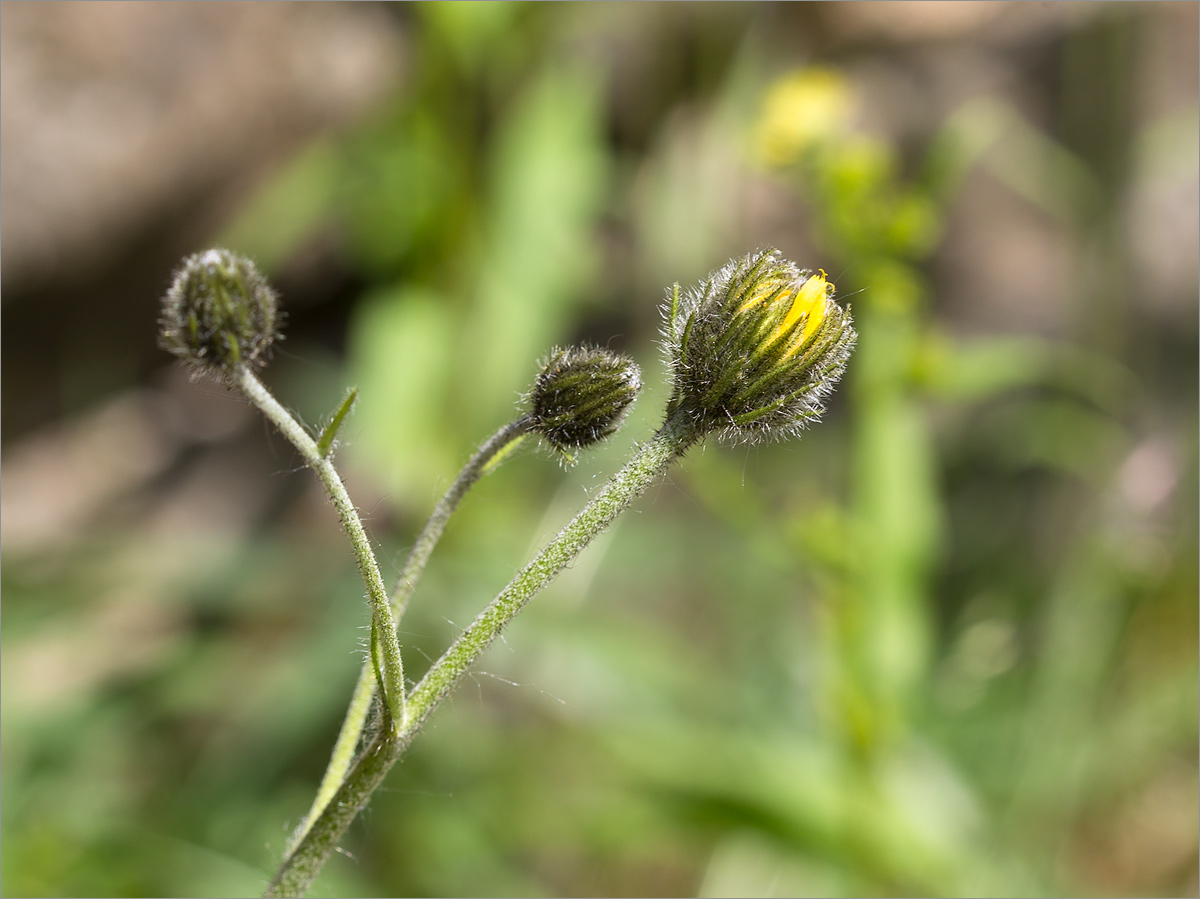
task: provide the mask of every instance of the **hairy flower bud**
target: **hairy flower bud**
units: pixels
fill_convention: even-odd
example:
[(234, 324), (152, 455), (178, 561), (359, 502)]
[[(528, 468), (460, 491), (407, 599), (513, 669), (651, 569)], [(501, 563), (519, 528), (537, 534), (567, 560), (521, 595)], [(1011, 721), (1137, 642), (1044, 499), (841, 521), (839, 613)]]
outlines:
[(258, 366), (264, 365), (272, 343), (279, 337), (278, 328), (282, 316), (278, 309), (277, 295), (254, 264), (247, 258), (223, 249), (211, 249), (185, 258), (163, 300), (159, 342), (164, 349), (201, 371), (228, 380), (239, 365)]
[(823, 274), (799, 269), (772, 249), (735, 260), (712, 274), (699, 287), (683, 295), (676, 284), (665, 307), (667, 352), (673, 372), (674, 391), (668, 407), (669, 413), (685, 415), (698, 435), (718, 430), (732, 440), (753, 440), (793, 434), (823, 411), (822, 401), (839, 380), (856, 339), (849, 312), (832, 301), (833, 286)]
[(631, 359), (603, 349), (575, 347), (552, 350), (530, 392), (529, 401), (530, 427), (557, 449), (569, 455), (576, 450), (588, 447), (606, 438), (616, 431), (641, 387), (640, 369)]

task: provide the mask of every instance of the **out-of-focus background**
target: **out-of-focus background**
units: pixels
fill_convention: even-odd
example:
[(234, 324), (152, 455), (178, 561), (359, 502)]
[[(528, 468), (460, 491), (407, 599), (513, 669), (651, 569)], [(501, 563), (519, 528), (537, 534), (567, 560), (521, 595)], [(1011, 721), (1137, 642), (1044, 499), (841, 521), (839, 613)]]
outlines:
[(508, 418), (550, 346), (587, 340), (633, 354), (650, 385), (622, 434), (566, 472), (546, 452), (526, 451), (476, 487), (446, 533), (402, 627), (413, 677), (656, 426), (665, 394), (657, 309), (665, 289), (765, 245), (829, 275), (852, 306), (862, 339), (823, 424), (783, 445), (697, 448), (522, 615), (416, 742), (317, 882), (315, 895), (1193, 895), (1197, 893), (1197, 566), (1198, 4), (980, 3), (186, 4), (5, 2), (0, 8), (0, 240), (2, 244), (3, 894), (8, 895), (249, 895), (261, 890), (315, 790), (362, 656), (364, 592), (332, 510), (291, 449), (238, 398), (212, 382), (195, 382), (154, 345), (158, 301), (182, 255), (219, 244), (253, 255), (283, 291), (288, 334), (263, 379), (311, 423), (327, 415), (351, 383), (363, 392), (340, 460), (390, 579), (424, 518), (474, 446)]

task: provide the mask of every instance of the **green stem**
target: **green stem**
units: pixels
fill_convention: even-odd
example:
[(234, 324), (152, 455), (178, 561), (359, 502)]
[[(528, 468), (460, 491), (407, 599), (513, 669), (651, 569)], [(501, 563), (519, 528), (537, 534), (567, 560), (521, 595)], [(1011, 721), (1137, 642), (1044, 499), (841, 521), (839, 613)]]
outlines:
[(675, 426), (670, 420), (608, 483), (510, 583), (477, 617), (410, 692), (404, 732), (417, 731), (426, 718), (523, 607), (555, 577), (635, 499), (645, 491), (696, 438), (689, 432)]
[(299, 897), (308, 889), (350, 824), (367, 802), (411, 739), (411, 734), (401, 743), (390, 729), (382, 729), (357, 757), (349, 774), (336, 793), (334, 801), (328, 805), (295, 848), (288, 854), (264, 896), (269, 897)]
[[(239, 366), (235, 373), (235, 383), (242, 391), (297, 449), (308, 466), (317, 474), (335, 507), (352, 546), (360, 573), (366, 585), (372, 613), (372, 659), (378, 682), (384, 685), (383, 694), (393, 721), (398, 724), (404, 720), (405, 708), (404, 677), (399, 645), (385, 588), (370, 544), (357, 512), (331, 460), (322, 455), (317, 444), (302, 425), (279, 403), (247, 366)], [(381, 659), (378, 650), (380, 645), (383, 650)]]
[(439, 502), (412, 547), (400, 575), (391, 600), (393, 612), (397, 622), (402, 618), (416, 583), (420, 576), (449, 519), (466, 493), (483, 474), (487, 473), (515, 441), (525, 436), (530, 431), (530, 420), (525, 415), (501, 428), (481, 446), (464, 467), (452, 485)]
[[(502, 427), (480, 447), (463, 468), (426, 523), (409, 553), (391, 598), (393, 617), (398, 624), (405, 611), (414, 588), (449, 519), (471, 486), (485, 474), (529, 432), (530, 422), (526, 415)], [(310, 810), (292, 837), (291, 847), (299, 843), (337, 791), (352, 763), (372, 706), (376, 682), (372, 667), (368, 662), (361, 671), (329, 762)]]
[(356, 759), (340, 788), (302, 839), (283, 862), (267, 891), (266, 896), (298, 896), (307, 890), (327, 858), (395, 761), (402, 755), (427, 718), (519, 611), (578, 555), (617, 515), (654, 483), (681, 454), (701, 436), (682, 416), (671, 416), (664, 425), (550, 543), (545, 546), (463, 632), (409, 694), (406, 719), (397, 731), (383, 728)]

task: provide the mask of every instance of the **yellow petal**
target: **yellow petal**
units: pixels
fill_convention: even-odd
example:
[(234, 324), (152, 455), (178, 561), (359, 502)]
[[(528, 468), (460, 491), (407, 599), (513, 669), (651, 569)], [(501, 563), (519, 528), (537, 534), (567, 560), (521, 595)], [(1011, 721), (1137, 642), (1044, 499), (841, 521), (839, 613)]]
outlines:
[(776, 330), (776, 334), (780, 336), (790, 333), (802, 316), (806, 316), (804, 328), (799, 340), (793, 344), (794, 350), (799, 348), (819, 328), (825, 317), (830, 285), (823, 270), (819, 270), (819, 274), (810, 276), (795, 294), (791, 307), (785, 319)]

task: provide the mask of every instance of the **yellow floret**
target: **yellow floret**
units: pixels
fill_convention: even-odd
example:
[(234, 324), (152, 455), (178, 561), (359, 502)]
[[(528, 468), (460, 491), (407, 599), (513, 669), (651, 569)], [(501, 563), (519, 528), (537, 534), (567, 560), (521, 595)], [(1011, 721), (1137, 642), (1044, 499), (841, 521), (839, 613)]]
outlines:
[[(809, 276), (792, 296), (791, 305), (786, 316), (774, 330), (768, 340), (768, 346), (782, 339), (788, 339), (791, 345), (787, 352), (787, 356), (794, 355), (804, 345), (820, 326), (826, 317), (829, 290), (832, 286), (823, 270), (819, 270), (819, 274)], [(804, 319), (803, 329), (797, 338), (795, 331), (798, 323)]]

